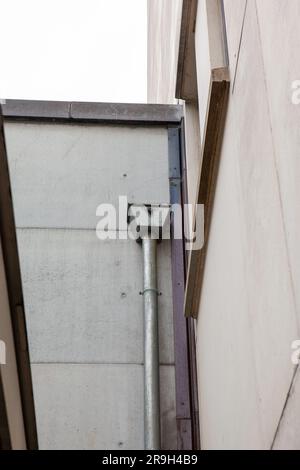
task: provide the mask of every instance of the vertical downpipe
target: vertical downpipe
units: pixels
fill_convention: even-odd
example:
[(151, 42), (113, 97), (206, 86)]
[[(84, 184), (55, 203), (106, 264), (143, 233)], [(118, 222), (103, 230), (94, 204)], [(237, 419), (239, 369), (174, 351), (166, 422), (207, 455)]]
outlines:
[(145, 450), (160, 450), (160, 404), (159, 371), (159, 349), (158, 326), (158, 301), (157, 278), (157, 240), (151, 239), (149, 234), (142, 239), (144, 270), (144, 290), (143, 294), (144, 302), (144, 434)]

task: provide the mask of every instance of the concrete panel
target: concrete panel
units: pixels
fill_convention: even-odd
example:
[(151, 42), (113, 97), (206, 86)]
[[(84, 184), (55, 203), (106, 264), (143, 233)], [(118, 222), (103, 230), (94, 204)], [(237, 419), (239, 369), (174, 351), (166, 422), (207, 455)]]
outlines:
[[(58, 449), (143, 449), (143, 367), (136, 365), (85, 365), (63, 364), (32, 365), (40, 448), (53, 450)], [(168, 391), (174, 388), (174, 366), (161, 368), (162, 417), (164, 422), (162, 430), (162, 449), (174, 449), (176, 445), (176, 437), (173, 430), (176, 429), (174, 397)]]
[(286, 406), (283, 412), (283, 414), (273, 447), (274, 450), (300, 450), (300, 424), (299, 420), (300, 410), (300, 402), (299, 398), (300, 390), (300, 374), (298, 369), (294, 379), (293, 383)]
[[(297, 338), (298, 332), (281, 207), (280, 194), (274, 159), (272, 138), (257, 20), (255, 2), (248, 2), (234, 93), (231, 97), (223, 147), (206, 266), (203, 291), (198, 324), (198, 340), (199, 382), (201, 435), (205, 448), (249, 448), (270, 449), (288, 392), (294, 371), (290, 360), (291, 342)], [(218, 360), (218, 352), (223, 360)]]
[(17, 100), (6, 100), (6, 103), (2, 105), (3, 116), (8, 117), (24, 117), (28, 118), (51, 119), (68, 119), (70, 114), (71, 103), (67, 102), (59, 101)]
[[(267, 93), (271, 120), (275, 160), (280, 188), (284, 216), (285, 230), (289, 253), (289, 260), (291, 268), (298, 315), (298, 323), (300, 323), (300, 265), (299, 261), (300, 249), (299, 241), (300, 237), (300, 227), (298, 215), (300, 211), (300, 162), (299, 158), (300, 138), (299, 126), (300, 106), (292, 103), (292, 84), (295, 80), (299, 80), (300, 58), (299, 52), (300, 48), (299, 22), (300, 12), (300, 2), (296, 0), (256, 0), (261, 40)], [(276, 59), (280, 57), (280, 63)]]
[[(142, 255), (141, 246), (131, 240), (99, 240), (96, 235), (96, 208), (101, 203), (111, 203), (117, 206), (119, 195), (126, 195), (129, 202), (169, 202), (168, 132), (166, 127), (141, 127), (109, 125), (83, 125), (7, 122), (6, 131), (22, 274), (31, 359), (33, 363), (34, 389), (37, 411), (38, 431), (41, 448), (143, 448), (143, 340)], [(162, 381), (161, 385), (163, 444), (166, 448), (176, 448), (175, 396), (173, 326), (170, 244), (165, 241), (158, 246), (158, 287), (162, 294), (159, 298), (160, 360), (165, 365), (161, 367)], [(83, 113), (95, 115), (100, 108), (87, 105)], [(84, 108), (74, 106), (74, 112), (79, 120)]]
[(166, 128), (140, 128), (117, 126), (110, 126), (6, 123), (5, 128), (17, 227), (95, 228), (97, 222), (96, 209), (100, 203), (117, 204), (119, 195), (127, 195), (129, 202), (147, 203), (169, 203), (168, 166), (168, 137)]
[(234, 87), (234, 81), (239, 54), (241, 39), (243, 32), (244, 17), (247, 4), (247, 0), (223, 0), (224, 6), (226, 29), (228, 48), (229, 64), (231, 80), (231, 86)]
[(262, 433), (259, 412), (259, 397), (257, 386), (251, 332), (251, 326), (248, 309), (247, 286), (244, 271), (244, 258), (242, 242), (243, 235), (241, 217), (241, 198), (238, 185), (238, 155), (234, 146), (235, 124), (234, 116), (235, 108), (231, 101), (229, 109), (214, 207), (199, 314), (197, 322), (197, 355), (201, 443), (202, 449), (258, 449), (262, 447)]
[[(0, 365), (0, 372), (3, 389), (6, 410), (11, 444), (13, 450), (26, 450), (26, 441), (22, 407), (20, 391), (15, 348), (11, 319), (11, 315), (7, 287), (2, 248), (1, 239), (0, 237), (0, 340), (5, 343), (6, 360), (6, 364)], [(0, 425), (3, 426), (3, 422)]]
[[(19, 230), (18, 236), (23, 284), (28, 326), (31, 358), (32, 362), (98, 362), (143, 363), (143, 299), (139, 293), (142, 289), (142, 251), (140, 245), (130, 240), (113, 240), (99, 241), (94, 231), (68, 230)], [(158, 246), (158, 256), (159, 288), (162, 293), (159, 299), (160, 337), (160, 358), (162, 363), (174, 363), (173, 338), (173, 318), (170, 255), (170, 244), (166, 241)]]
[(227, 49), (224, 33), (221, 3), (219, 0), (198, 0), (197, 14), (195, 28), (195, 43), (196, 65), (197, 72), (198, 94), (200, 125), (200, 133), (201, 141), (203, 141), (208, 109), (210, 94), (212, 71), (218, 69), (222, 69), (228, 67)]
[(162, 450), (177, 450), (177, 434), (176, 411), (175, 384), (175, 366), (160, 366), (160, 395), (161, 417), (161, 438)]
[(260, 404), (260, 411), (264, 435), (264, 446), (269, 449), (274, 436), (290, 385), (293, 373), (293, 367), (290, 360), (291, 343), (298, 335), (295, 306), (291, 282), (289, 264), (282, 214), (281, 201), (275, 162), (268, 103), (266, 92), (264, 71), (256, 13), (255, 2), (248, 2), (235, 88), (236, 124), (240, 131), (233, 136), (236, 142), (239, 159), (240, 186), (245, 232), (243, 251), (245, 255), (245, 268), (247, 283), (249, 313), (253, 334), (253, 346), (255, 357)]

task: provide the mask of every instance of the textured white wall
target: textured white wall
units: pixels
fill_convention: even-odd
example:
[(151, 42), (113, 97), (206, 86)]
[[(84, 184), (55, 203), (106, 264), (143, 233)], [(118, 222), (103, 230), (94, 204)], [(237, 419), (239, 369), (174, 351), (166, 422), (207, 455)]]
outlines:
[[(143, 449), (143, 301), (139, 293), (142, 289), (142, 248), (133, 240), (100, 241), (96, 236), (96, 208), (101, 203), (117, 203), (119, 195), (126, 195), (129, 202), (169, 202), (168, 157), (168, 129), (139, 127), (7, 123), (5, 128), (16, 218), (33, 375), (38, 431), (40, 447), (45, 449), (106, 449)], [(162, 416), (162, 448), (176, 448), (175, 394), (170, 247), (167, 241), (158, 246), (159, 278), (159, 289), (163, 294), (159, 297)]]
[(148, 69), (147, 73), (148, 79), (148, 103), (160, 103), (169, 104), (176, 103), (175, 96), (175, 92), (177, 68), (177, 59), (179, 43), (180, 27), (181, 18), (182, 0), (148, 0)]
[[(297, 182), (300, 176), (297, 156), (300, 137), (298, 127), (300, 109), (291, 104), (291, 82), (297, 78), (300, 62), (296, 54), (300, 42), (296, 20), (299, 2), (271, 1), (267, 0), (240, 2), (224, 0), (230, 60), (231, 91), (207, 258), (197, 331), (199, 390), (202, 444), (204, 448), (271, 448), (279, 425), (281, 430), (281, 443), (287, 445), (283, 432), (291, 432), (290, 426), (296, 424), (287, 418), (281, 427), (282, 415), (294, 375), (294, 367), (291, 362), (291, 342), (299, 337), (299, 298), (300, 289), (298, 270), (299, 246), (296, 242), (298, 227), (296, 216), (299, 198)], [(297, 444), (300, 449), (300, 437), (298, 429)], [(283, 61), (278, 68), (278, 56)]]

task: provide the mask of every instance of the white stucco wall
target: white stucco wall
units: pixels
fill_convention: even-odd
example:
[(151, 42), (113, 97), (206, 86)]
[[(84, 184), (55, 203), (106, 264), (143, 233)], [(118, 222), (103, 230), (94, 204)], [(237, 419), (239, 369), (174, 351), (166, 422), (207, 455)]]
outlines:
[[(9, 123), (5, 127), (17, 228), (32, 367), (39, 442), (41, 449), (143, 449), (143, 299), (139, 294), (142, 289), (142, 254), (140, 245), (131, 240), (116, 240), (100, 241), (96, 236), (96, 208), (101, 203), (117, 204), (119, 195), (127, 196), (129, 202), (148, 203), (154, 202), (169, 203), (168, 158), (168, 133), (166, 128), (129, 127), (125, 126)], [(160, 334), (162, 445), (164, 449), (176, 449), (175, 391), (170, 247), (167, 241), (158, 246), (159, 280), (159, 312)]]

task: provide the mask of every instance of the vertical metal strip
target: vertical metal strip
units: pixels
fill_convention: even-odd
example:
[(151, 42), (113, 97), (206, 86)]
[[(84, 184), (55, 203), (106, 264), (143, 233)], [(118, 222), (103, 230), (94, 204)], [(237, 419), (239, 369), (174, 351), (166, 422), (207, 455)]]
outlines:
[[(185, 283), (184, 275), (185, 267), (183, 240), (175, 239), (172, 235), (171, 240), (172, 278), (174, 333), (175, 373), (176, 389), (176, 411), (177, 433), (177, 446), (178, 450), (189, 450), (193, 449), (190, 392), (189, 363), (187, 322), (184, 316), (184, 305)], [(182, 204), (181, 185), (180, 142), (179, 131), (177, 127), (168, 129), (169, 147), (169, 167), (170, 201), (171, 204)], [(171, 229), (174, 221), (171, 218)]]

